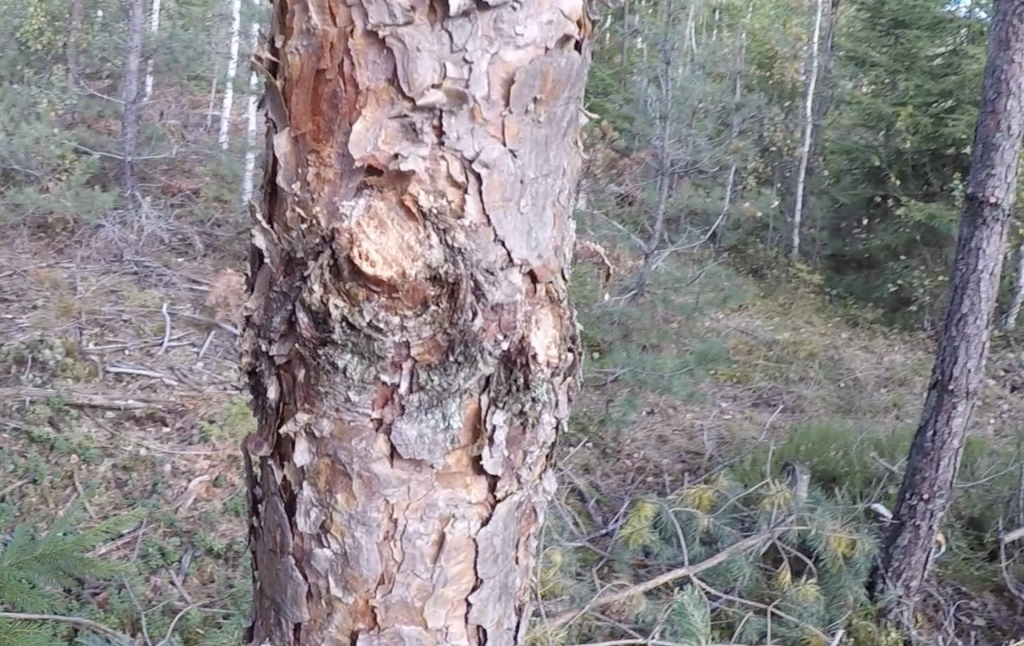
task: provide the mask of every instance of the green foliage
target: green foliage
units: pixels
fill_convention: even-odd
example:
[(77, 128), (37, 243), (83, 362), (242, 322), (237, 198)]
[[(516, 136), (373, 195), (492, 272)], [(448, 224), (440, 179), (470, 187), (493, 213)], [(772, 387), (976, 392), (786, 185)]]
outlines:
[(55, 218), (91, 220), (116, 204), (116, 195), (103, 189), (97, 182), (102, 166), (98, 157), (82, 150), (74, 132), (67, 130), (61, 122), (62, 115), (71, 107), (66, 95), (40, 87), (0, 84), (0, 109), (8, 116), (0, 125), (0, 203), (4, 204), (0, 223), (29, 216), (51, 220)]
[(897, 324), (939, 317), (955, 240), (964, 183), (967, 173), (986, 47), (986, 24), (978, 17), (951, 12), (944, 0), (857, 1), (848, 6), (838, 42), (837, 72), (843, 80), (837, 87), (837, 102), (824, 129), (827, 180), (823, 188), (828, 198), (823, 223), (824, 256), (828, 288), (834, 295), (847, 296), (882, 307)]
[[(599, 546), (600, 557), (581, 547), (573, 560), (559, 554), (560, 578), (581, 582), (593, 579), (583, 574), (593, 569), (603, 578), (614, 580), (645, 580), (684, 564), (696, 564), (726, 552), (725, 560), (690, 579), (684, 578), (603, 614), (630, 625), (642, 634), (660, 634), (664, 640), (682, 643), (764, 643), (770, 629), (774, 643), (800, 645), (817, 642), (845, 624), (849, 617), (870, 607), (864, 586), (878, 548), (877, 530), (862, 520), (860, 510), (814, 485), (806, 501), (795, 500), (791, 490), (773, 478), (752, 483), (725, 471), (708, 480), (685, 487), (666, 496), (647, 495), (630, 504), (615, 540)], [(760, 534), (782, 521), (787, 528), (763, 549), (742, 551), (731, 547), (747, 537)], [(616, 638), (606, 628), (581, 625), (572, 638), (578, 641)], [(579, 582), (571, 588), (557, 588), (563, 596), (568, 590), (586, 600), (599, 592)]]
[[(104, 521), (87, 530), (80, 527), (85, 518), (81, 506), (73, 506), (52, 524), (44, 535), (36, 537), (30, 525), (18, 524), (0, 546), (0, 605), (8, 611), (35, 614), (59, 614), (73, 607), (72, 591), (80, 588), (83, 580), (110, 578), (128, 572), (127, 566), (88, 556), (89, 551), (116, 536), (138, 520), (138, 514), (132, 513)], [(29, 622), (0, 618), (0, 633), (4, 634), (7, 646), (52, 646), (64, 642), (61, 636), (66, 626), (34, 621)], [(0, 517), (0, 526), (7, 526), (10, 520)]]

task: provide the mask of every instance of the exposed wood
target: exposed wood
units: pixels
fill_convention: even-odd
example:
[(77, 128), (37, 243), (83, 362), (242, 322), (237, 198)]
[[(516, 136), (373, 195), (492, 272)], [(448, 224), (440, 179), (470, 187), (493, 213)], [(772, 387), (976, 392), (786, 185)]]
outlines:
[(589, 63), (592, 18), (583, 0), (437, 3), (390, 0), (276, 0), (266, 47), (255, 62), (266, 74), (267, 139), (262, 206), (255, 209), (242, 353), (259, 428), (242, 443), (248, 469), (254, 580), (254, 615), (245, 640), (254, 646), (517, 644), (525, 633), (536, 535), (555, 485), (549, 457), (557, 433), (564, 427), (579, 378), (578, 330), (566, 291), (575, 236), (571, 215), (580, 163), (581, 102)]
[(887, 533), (880, 560), (870, 582), (875, 598), (898, 600), (886, 609), (886, 617), (904, 627), (910, 626), (910, 613), (931, 565), (933, 543), (948, 509), (963, 450), (967, 428), (983, 379), (992, 318), (996, 303), (1009, 223), (1012, 218), (1024, 126), (1024, 3), (1019, 0), (996, 0), (990, 31), (988, 55), (968, 183), (962, 211), (949, 300), (922, 417), (910, 451), (893, 523)]

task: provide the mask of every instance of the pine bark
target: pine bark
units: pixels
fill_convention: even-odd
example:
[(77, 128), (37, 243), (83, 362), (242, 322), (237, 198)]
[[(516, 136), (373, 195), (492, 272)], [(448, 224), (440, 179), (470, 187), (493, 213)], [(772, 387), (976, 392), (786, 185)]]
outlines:
[(1020, 0), (996, 0), (994, 8), (980, 110), (975, 133), (971, 171), (962, 212), (948, 305), (920, 425), (912, 444), (893, 525), (887, 535), (878, 566), (872, 576), (872, 590), (876, 597), (898, 599), (886, 609), (887, 618), (905, 626), (910, 625), (909, 613), (930, 568), (933, 544), (948, 508), (963, 449), (968, 423), (983, 380), (991, 324), (998, 291), (1008, 228), (1012, 216), (1024, 124), (1024, 3)]
[(578, 386), (578, 329), (566, 291), (575, 234), (571, 214), (580, 162), (581, 101), (589, 62), (592, 18), (583, 0), (552, 4), (535, 0), (431, 3), (394, 0), (276, 0), (266, 50), (256, 56), (269, 75), (266, 92), (268, 127), (261, 206), (255, 208), (242, 362), (252, 392), (258, 431), (243, 442), (250, 481), (250, 542), (254, 567), (254, 608), (246, 642), (255, 646), (518, 644), (526, 633), (531, 568), (538, 530), (554, 487), (550, 454)]

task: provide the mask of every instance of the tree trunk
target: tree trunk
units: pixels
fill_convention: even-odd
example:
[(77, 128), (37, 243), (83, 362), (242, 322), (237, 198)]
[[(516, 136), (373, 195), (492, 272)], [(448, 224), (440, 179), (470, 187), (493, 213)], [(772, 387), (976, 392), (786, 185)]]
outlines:
[[(150, 32), (155, 42), (159, 32), (159, 26), (161, 7), (161, 0), (153, 0), (151, 9)], [(153, 89), (153, 57), (155, 54), (151, 52), (147, 61), (147, 69), (145, 79), (145, 84), (144, 97), (147, 101), (151, 97)]]
[(1022, 242), (1015, 251), (1015, 281), (1010, 304), (1004, 316), (1002, 324), (1005, 331), (1011, 331), (1015, 329), (1017, 320), (1021, 310), (1024, 305), (1024, 242)]
[[(835, 38), (838, 28), (840, 0), (824, 0), (822, 30), (819, 57), (819, 88), (816, 93), (814, 109), (814, 119), (816, 127), (820, 127), (830, 110), (834, 93), (834, 82)], [(814, 148), (820, 148), (819, 138), (815, 137)], [(817, 156), (812, 152), (812, 157)]]
[(810, 62), (808, 68), (804, 112), (804, 122), (803, 141), (798, 162), (797, 180), (795, 192), (795, 202), (793, 211), (791, 239), (791, 257), (794, 262), (800, 258), (801, 230), (803, 215), (803, 206), (809, 160), (813, 143), (815, 93), (819, 69), (819, 53), (824, 0), (815, 0), (816, 9), (810, 48)]
[(992, 19), (988, 55), (967, 191), (963, 205), (949, 300), (921, 421), (911, 448), (893, 524), (886, 537), (882, 555), (872, 578), (872, 591), (878, 599), (891, 594), (901, 601), (886, 608), (885, 617), (907, 627), (910, 610), (930, 567), (932, 545), (948, 508), (962, 453), (967, 426), (983, 378), (991, 320), (996, 303), (1009, 222), (1012, 214), (1024, 126), (1024, 3), (1019, 0), (996, 0)]
[[(256, 156), (257, 123), (257, 105), (259, 97), (258, 76), (254, 68), (250, 73), (247, 103), (247, 146), (243, 173), (242, 200), (243, 208), (247, 206), (253, 194)], [(260, 27), (256, 12), (254, 13), (250, 34), (251, 51), (255, 52), (258, 45), (259, 31)], [(253, 0), (254, 8), (258, 11), (260, 7), (260, 0)]]
[(218, 142), (222, 150), (227, 150), (229, 143), (229, 133), (233, 103), (234, 86), (239, 55), (240, 40), (241, 0), (232, 0), (232, 22), (230, 36), (229, 54), (226, 77), (224, 95), (222, 104)]
[[(220, 60), (214, 47), (214, 68), (211, 80), (211, 88), (209, 96), (207, 113), (206, 114), (206, 121), (204, 127), (204, 132), (208, 132), (211, 130), (216, 98), (216, 93), (219, 75), (219, 66)], [(217, 30), (213, 31), (216, 35)]]
[(249, 379), (259, 430), (243, 441), (250, 492), (250, 540), (254, 569), (254, 609), (246, 640), (254, 646), (517, 644), (524, 638), (536, 534), (555, 486), (549, 456), (578, 386), (578, 327), (566, 291), (575, 234), (571, 214), (580, 163), (581, 100), (590, 58), (592, 19), (583, 0), (433, 4), (385, 0), (276, 0), (266, 47), (268, 129), (262, 207), (255, 207), (241, 367)]
[(122, 7), (126, 14), (128, 25), (124, 64), (124, 72), (122, 86), (122, 99), (123, 105), (121, 129), (122, 149), (122, 188), (127, 195), (131, 195), (135, 188), (134, 163), (137, 153), (140, 124), (140, 99), (139, 84), (142, 59), (142, 51), (144, 24), (144, 12), (142, 0), (122, 0)]
[(664, 30), (659, 47), (661, 58), (658, 76), (661, 95), (656, 111), (658, 124), (657, 177), (658, 197), (651, 232), (645, 252), (645, 266), (652, 258), (652, 254), (660, 245), (664, 236), (664, 223), (668, 200), (671, 176), (670, 142), (673, 136), (672, 129), (674, 118), (673, 62), (675, 50), (675, 38), (672, 32), (673, 20), (673, 0), (662, 0), (660, 4), (660, 17), (663, 22)]
[(67, 38), (65, 51), (66, 55), (67, 77), (69, 90), (75, 89), (79, 81), (80, 67), (78, 47), (82, 26), (84, 11), (83, 0), (71, 0), (70, 12)]

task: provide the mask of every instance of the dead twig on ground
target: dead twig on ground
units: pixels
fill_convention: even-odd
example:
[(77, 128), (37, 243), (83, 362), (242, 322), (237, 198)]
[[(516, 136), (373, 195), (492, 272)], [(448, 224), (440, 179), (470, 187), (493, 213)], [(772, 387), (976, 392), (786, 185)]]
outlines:
[(170, 339), (172, 328), (171, 318), (168, 309), (169, 305), (166, 301), (162, 307), (161, 311), (165, 321), (165, 330), (162, 344), (157, 353), (158, 355), (164, 353), (167, 349)]
[(97, 633), (106, 635), (120, 639), (123, 635), (117, 631), (97, 622), (85, 618), (44, 614), (9, 612), (0, 612), (0, 618), (9, 619), (19, 621), (45, 621), (72, 624), (92, 631)]
[(715, 555), (697, 564), (675, 569), (642, 583), (634, 585), (617, 593), (599, 596), (591, 601), (585, 608), (566, 612), (550, 620), (544, 628), (546, 630), (554, 630), (577, 619), (592, 609), (616, 603), (682, 578), (693, 578), (698, 574), (722, 563), (732, 556), (757, 546), (765, 541), (773, 538), (785, 528), (776, 527), (739, 541)]
[(115, 410), (133, 410), (162, 409), (179, 405), (172, 400), (160, 400), (134, 397), (130, 398), (114, 397), (105, 395), (39, 388), (25, 387), (17, 388), (0, 388), (0, 401), (25, 399), (32, 400), (60, 399), (65, 405), (73, 407), (108, 409)]
[(103, 371), (113, 374), (123, 374), (132, 375), (155, 378), (163, 381), (169, 385), (180, 385), (179, 381), (170, 376), (160, 372), (146, 369), (127, 366), (106, 366)]
[(695, 585), (705, 592), (724, 600), (756, 608), (764, 611), (769, 615), (773, 614), (780, 618), (806, 628), (813, 632), (822, 639), (826, 641), (830, 641), (829, 637), (814, 627), (776, 608), (774, 604), (770, 605), (738, 597), (719, 591), (707, 584), (694, 575), (691, 579)]

